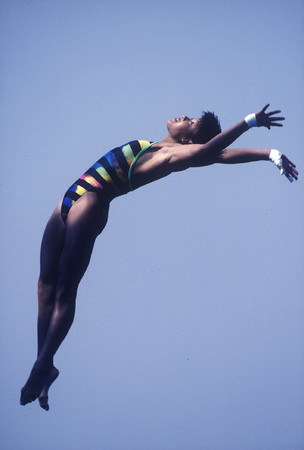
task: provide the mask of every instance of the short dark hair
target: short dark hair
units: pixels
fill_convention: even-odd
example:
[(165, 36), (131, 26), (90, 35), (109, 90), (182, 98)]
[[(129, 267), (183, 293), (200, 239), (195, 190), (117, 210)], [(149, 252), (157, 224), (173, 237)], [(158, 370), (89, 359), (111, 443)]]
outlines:
[(193, 143), (200, 143), (204, 144), (220, 133), (221, 133), (221, 126), (218, 118), (213, 112), (207, 111), (208, 112), (203, 111), (199, 124), (197, 133), (194, 135)]

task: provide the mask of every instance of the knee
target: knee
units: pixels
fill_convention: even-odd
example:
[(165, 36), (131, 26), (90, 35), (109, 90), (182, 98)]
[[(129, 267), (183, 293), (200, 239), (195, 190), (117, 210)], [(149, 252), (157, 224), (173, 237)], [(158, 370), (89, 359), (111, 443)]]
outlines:
[(51, 294), (52, 294), (55, 292), (56, 286), (56, 280), (46, 280), (41, 275), (38, 281), (38, 294), (39, 298), (49, 298)]
[(56, 289), (56, 283), (54, 282), (46, 282), (39, 278), (38, 285), (38, 292), (39, 312), (42, 307), (44, 312), (45, 311), (47, 310), (44, 308), (51, 308), (51, 310), (54, 306)]
[(56, 287), (56, 301), (61, 304), (66, 303), (74, 302), (76, 297), (78, 287), (78, 283), (74, 283), (76, 282), (63, 275), (60, 275), (57, 282)]

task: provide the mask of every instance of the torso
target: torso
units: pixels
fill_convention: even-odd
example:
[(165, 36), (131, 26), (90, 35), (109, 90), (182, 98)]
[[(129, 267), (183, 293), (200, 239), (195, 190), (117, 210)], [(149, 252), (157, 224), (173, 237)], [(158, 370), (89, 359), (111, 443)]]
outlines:
[(170, 174), (171, 172), (170, 167), (168, 161), (169, 156), (168, 147), (163, 147), (160, 143), (156, 142), (146, 151), (141, 155), (134, 165), (132, 172), (132, 181), (133, 189), (136, 189), (144, 185), (162, 178)]
[[(109, 202), (114, 198), (151, 181), (157, 178), (150, 179), (151, 166), (151, 162), (155, 160), (155, 153), (159, 148), (155, 143), (151, 148), (152, 141), (136, 140), (111, 150), (102, 157), (83, 174), (66, 192), (62, 202), (62, 209), (61, 209), (63, 221), (65, 222), (70, 209), (75, 202), (83, 195), (88, 192), (94, 192), (104, 199), (105, 202)], [(143, 176), (146, 172), (148, 177)], [(135, 158), (139, 156), (138, 160)]]

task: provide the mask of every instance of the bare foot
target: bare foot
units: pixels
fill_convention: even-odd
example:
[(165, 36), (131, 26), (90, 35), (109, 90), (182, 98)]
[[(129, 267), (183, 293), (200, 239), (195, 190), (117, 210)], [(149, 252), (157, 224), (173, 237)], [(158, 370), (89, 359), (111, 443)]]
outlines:
[(50, 372), (49, 368), (47, 369), (39, 368), (37, 362), (36, 362), (33, 367), (29, 377), (25, 385), (21, 391), (20, 404), (25, 405), (37, 399), (42, 390), (46, 383)]
[(53, 366), (50, 371), (48, 377), (44, 386), (38, 398), (40, 406), (45, 410), (47, 411), (49, 410), (48, 397), (48, 391), (53, 382), (58, 378), (59, 373), (58, 369)]

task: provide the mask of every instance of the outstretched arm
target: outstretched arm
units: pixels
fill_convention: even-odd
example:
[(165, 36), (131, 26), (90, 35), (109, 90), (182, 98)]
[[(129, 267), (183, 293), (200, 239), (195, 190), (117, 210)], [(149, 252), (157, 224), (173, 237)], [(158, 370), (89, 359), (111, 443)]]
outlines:
[(273, 126), (282, 126), (281, 122), (285, 118), (273, 116), (281, 111), (279, 110), (272, 111), (267, 113), (266, 110), (269, 106), (269, 104), (256, 113), (249, 115), (232, 127), (222, 132), (209, 141), (205, 144), (194, 144), (181, 146), (177, 146), (176, 149), (170, 148), (170, 161), (174, 171), (186, 170), (189, 167), (195, 167), (209, 165), (214, 163), (224, 149), (230, 145), (239, 137), (250, 128), (254, 126), (262, 127), (263, 126), (269, 129)]
[(267, 113), (268, 104), (257, 113), (248, 115), (241, 121), (229, 129), (222, 132), (205, 144), (189, 144), (185, 145), (177, 144), (165, 146), (159, 150), (147, 156), (143, 155), (133, 171), (133, 177), (137, 177), (133, 184), (138, 187), (164, 177), (173, 172), (182, 171), (191, 167), (200, 167), (218, 163), (232, 164), (271, 159), (289, 179), (297, 179), (297, 172), (293, 163), (288, 160), (285, 155), (282, 155), (277, 151), (275, 160), (270, 158), (270, 150), (236, 149), (226, 149), (232, 143), (246, 131), (253, 126), (263, 126), (269, 129), (273, 126), (282, 126), (281, 122), (285, 118), (274, 116), (281, 112), (278, 110)]
[(221, 133), (205, 144), (205, 148), (204, 150), (211, 154), (217, 154), (233, 143), (239, 136), (252, 127), (265, 127), (269, 129), (273, 126), (277, 126), (282, 127), (281, 121), (286, 119), (283, 117), (278, 117), (273, 115), (280, 113), (282, 111), (278, 110), (272, 111), (267, 113), (266, 110), (269, 106), (268, 104), (258, 112), (254, 114), (249, 114), (245, 119), (241, 121), (233, 127)]
[(297, 180), (298, 178), (298, 172), (295, 165), (283, 154), (282, 154), (276, 150), (260, 149), (239, 148), (237, 149), (225, 149), (214, 159), (212, 163), (234, 164), (266, 160), (272, 161), (280, 170), (282, 175), (284, 174), (290, 181)]

